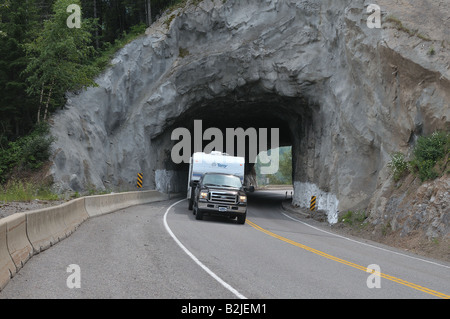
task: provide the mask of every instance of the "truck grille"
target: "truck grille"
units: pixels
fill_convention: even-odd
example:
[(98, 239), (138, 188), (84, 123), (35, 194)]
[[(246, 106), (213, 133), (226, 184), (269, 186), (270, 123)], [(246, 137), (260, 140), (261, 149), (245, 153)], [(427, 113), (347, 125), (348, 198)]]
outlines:
[(210, 194), (210, 200), (211, 202), (224, 203), (234, 204), (237, 203), (237, 198), (236, 194), (232, 194), (225, 192), (212, 191)]

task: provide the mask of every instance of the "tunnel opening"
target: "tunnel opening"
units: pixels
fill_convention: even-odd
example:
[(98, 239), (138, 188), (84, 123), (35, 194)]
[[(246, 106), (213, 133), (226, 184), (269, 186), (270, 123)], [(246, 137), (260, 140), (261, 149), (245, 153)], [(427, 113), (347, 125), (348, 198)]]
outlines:
[(264, 174), (262, 167), (267, 166), (262, 158), (261, 154), (258, 154), (257, 160), (254, 166), (256, 185), (259, 188), (263, 188), (272, 185), (292, 186), (293, 182), (292, 159), (292, 146), (283, 146), (276, 149), (270, 149), (268, 153), (275, 151), (279, 153), (279, 164), (277, 172), (274, 173)]
[[(161, 191), (185, 192), (187, 188), (189, 166), (188, 162), (174, 163), (172, 152), (175, 146), (179, 148), (182, 138), (171, 136), (177, 128), (184, 128), (190, 133), (190, 146), (186, 158), (190, 157), (194, 151), (220, 151), (233, 155), (241, 156), (238, 138), (227, 134), (227, 130), (235, 130), (240, 129), (245, 135), (245, 162), (246, 184), (258, 185), (255, 167), (256, 157), (262, 151), (274, 152), (275, 148), (279, 152), (279, 148), (288, 148), (291, 153), (290, 161), (291, 183), (295, 180), (297, 155), (301, 145), (302, 136), (306, 133), (298, 127), (305, 123), (312, 123), (312, 105), (302, 97), (289, 97), (267, 92), (258, 87), (246, 87), (219, 97), (193, 102), (184, 112), (175, 118), (168, 120), (166, 126), (159, 135), (153, 138), (152, 143), (162, 153), (156, 156), (155, 177), (155, 188)], [(214, 147), (215, 137), (205, 135), (211, 127), (222, 132), (223, 140), (215, 144), (223, 146)], [(251, 137), (251, 132), (257, 132), (257, 140)], [(200, 123), (201, 145), (198, 141), (199, 125)], [(227, 147), (231, 142), (234, 147), (231, 151)], [(267, 149), (261, 149), (261, 142), (265, 145)], [(251, 150), (257, 149), (256, 154)], [(234, 141), (228, 139), (233, 137)]]

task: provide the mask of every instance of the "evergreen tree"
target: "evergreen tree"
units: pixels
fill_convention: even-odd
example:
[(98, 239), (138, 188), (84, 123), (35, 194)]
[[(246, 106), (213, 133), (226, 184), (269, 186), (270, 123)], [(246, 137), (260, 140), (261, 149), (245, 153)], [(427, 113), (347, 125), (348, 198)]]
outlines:
[(0, 27), (0, 86), (1, 90), (0, 99), (0, 146), (4, 145), (8, 139), (15, 138), (29, 132), (34, 123), (29, 115), (34, 112), (36, 106), (26, 93), (27, 85), (22, 72), (26, 69), (28, 62), (23, 44), (30, 41), (36, 34), (39, 18), (36, 5), (34, 0), (19, 1), (10, 1), (0, 7), (0, 14), (1, 18)]
[(64, 96), (67, 91), (80, 89), (85, 86), (96, 85), (92, 78), (95, 71), (90, 65), (90, 60), (94, 52), (91, 42), (91, 32), (93, 25), (92, 21), (83, 18), (81, 28), (69, 28), (67, 21), (69, 14), (66, 9), (72, 4), (80, 5), (80, 0), (56, 0), (53, 6), (53, 16), (44, 22), (43, 30), (33, 42), (27, 45), (27, 54), (30, 60), (26, 70), (28, 85), (27, 92), (37, 100), (39, 104), (36, 116), (38, 123), (42, 117), (45, 121), (51, 109), (64, 104)]
[[(30, 133), (36, 123), (49, 116), (50, 112), (57, 107), (63, 105), (65, 92), (94, 84), (92, 79), (96, 72), (91, 65), (107, 65), (107, 60), (111, 54), (111, 48), (118, 46), (121, 42), (114, 43), (125, 34), (141, 34), (149, 23), (171, 6), (186, 3), (187, 0), (11, 0), (0, 0), (0, 150), (5, 149), (9, 142)], [(71, 4), (81, 4), (82, 12), (82, 29), (71, 29), (67, 27), (66, 22), (68, 16), (67, 7)]]

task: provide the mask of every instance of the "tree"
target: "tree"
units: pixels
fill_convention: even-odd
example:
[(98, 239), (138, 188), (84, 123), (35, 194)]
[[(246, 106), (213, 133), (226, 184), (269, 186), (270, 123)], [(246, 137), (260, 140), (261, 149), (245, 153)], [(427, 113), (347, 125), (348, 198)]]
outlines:
[(284, 147), (280, 148), (279, 168), (277, 173), (275, 174), (268, 175), (269, 180), (269, 184), (292, 184), (292, 155), (291, 148)]
[(279, 164), (279, 173), (282, 177), (284, 183), (291, 184), (292, 182), (292, 149), (293, 148), (289, 147), (283, 149), (286, 150), (282, 153)]
[(149, 27), (152, 23), (151, 6), (151, 2), (150, 0), (146, 0), (146, 16), (147, 24)]
[(96, 85), (92, 79), (95, 72), (89, 61), (95, 51), (91, 44), (91, 31), (93, 27), (92, 21), (84, 18), (81, 28), (68, 28), (67, 19), (70, 14), (67, 11), (68, 6), (72, 4), (80, 5), (80, 0), (56, 0), (53, 6), (53, 14), (50, 19), (45, 21), (42, 33), (31, 43), (26, 46), (30, 61), (25, 71), (27, 75), (28, 86), (27, 93), (38, 100), (37, 123), (41, 121), (41, 112), (43, 111), (43, 119), (46, 120), (50, 109), (63, 104), (65, 92), (80, 89), (85, 86)]
[[(31, 132), (35, 124), (48, 116), (53, 109), (64, 103), (65, 92), (94, 84), (91, 79), (97, 74), (91, 65), (100, 67), (106, 65), (112, 49), (119, 47), (124, 35), (142, 34), (148, 24), (170, 7), (185, 4), (186, 0), (22, 0), (0, 0), (0, 152), (8, 145), (8, 141), (12, 141)], [(82, 29), (67, 29), (66, 21), (69, 14), (65, 11), (70, 4), (81, 4), (82, 12)], [(95, 55), (92, 45), (96, 47)]]
[(10, 1), (7, 6), (3, 4), (0, 7), (0, 86), (1, 90), (0, 99), (0, 146), (7, 145), (6, 140), (10, 140), (30, 131), (33, 122), (29, 116), (34, 110), (36, 105), (26, 94), (27, 85), (26, 80), (22, 73), (26, 69), (28, 62), (23, 44), (30, 41), (35, 35), (39, 20), (39, 16), (34, 0), (19, 1)]
[(267, 178), (269, 184), (292, 184), (292, 151), (291, 147), (279, 147), (279, 167), (278, 171), (274, 174), (261, 174), (261, 166), (264, 166), (264, 164), (261, 164), (259, 158), (255, 164), (256, 177), (260, 184), (264, 184), (267, 183)]

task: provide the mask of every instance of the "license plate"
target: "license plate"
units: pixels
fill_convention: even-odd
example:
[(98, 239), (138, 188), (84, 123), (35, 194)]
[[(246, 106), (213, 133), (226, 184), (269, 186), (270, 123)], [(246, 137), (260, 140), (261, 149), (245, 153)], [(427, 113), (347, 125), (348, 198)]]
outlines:
[(227, 211), (227, 207), (219, 207), (219, 212), (226, 212)]

